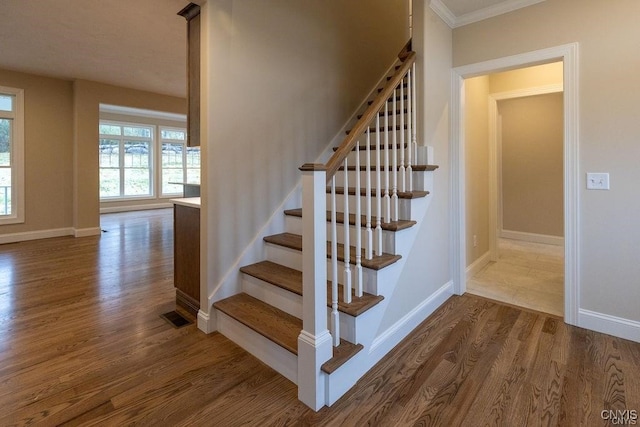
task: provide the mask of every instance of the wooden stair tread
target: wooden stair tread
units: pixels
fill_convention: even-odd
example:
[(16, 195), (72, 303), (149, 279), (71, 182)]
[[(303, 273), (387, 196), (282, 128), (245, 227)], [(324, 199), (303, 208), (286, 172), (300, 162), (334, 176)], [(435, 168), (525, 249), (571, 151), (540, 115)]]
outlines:
[[(398, 102), (402, 101), (403, 100), (403, 97), (401, 96), (396, 96), (395, 100)], [(392, 102), (394, 98), (392, 96), (387, 99), (387, 102)], [(374, 100), (371, 100), (367, 102), (367, 105), (369, 105), (373, 104)], [(405, 99), (406, 99), (406, 95), (404, 98)]]
[(302, 320), (246, 294), (241, 293), (214, 303), (214, 307), (294, 354), (298, 354), (297, 347), (297, 340), (302, 328)]
[[(394, 130), (394, 126), (389, 126), (385, 128), (384, 126), (379, 127), (381, 128), (373, 127), (369, 127), (369, 131), (370, 133), (374, 133), (380, 131), (385, 131), (385, 129), (389, 131), (399, 130), (404, 129), (408, 129), (408, 125), (406, 124), (405, 123), (404, 127), (400, 125), (396, 125)], [(348, 136), (350, 134), (352, 130), (350, 129), (345, 131), (345, 132)]]
[[(437, 165), (412, 165), (412, 171), (416, 172), (420, 172), (433, 171), (437, 170), (440, 167)], [(355, 171), (357, 166), (352, 165), (347, 167), (347, 171)], [(366, 171), (366, 165), (360, 165), (360, 171)], [(344, 171), (344, 166), (340, 166), (338, 170)], [(375, 167), (371, 167), (370, 170), (375, 172), (376, 168)], [(381, 167), (381, 171), (385, 171), (386, 167)], [(388, 169), (393, 170), (393, 166), (389, 166)], [(400, 169), (399, 164), (395, 169)]]
[[(398, 148), (407, 148), (409, 144), (405, 143), (404, 143), (403, 147), (400, 147), (400, 143), (396, 144), (395, 148), (393, 143), (388, 143), (390, 144), (386, 144), (391, 151), (392, 150)], [(371, 151), (375, 151), (378, 144), (374, 143), (369, 143), (369, 147)], [(359, 145), (361, 153), (362, 152), (366, 152), (366, 148), (368, 146), (365, 144), (363, 145)], [(379, 150), (384, 150), (386, 145), (382, 142), (379, 146)], [(333, 147), (333, 152), (337, 151), (340, 147), (339, 146), (337, 147)], [(354, 146), (352, 150), (352, 151), (356, 151), (356, 146)], [(371, 166), (371, 170), (375, 170), (375, 166)]]
[[(297, 234), (289, 233), (281, 233), (264, 237), (264, 241), (268, 243), (274, 244), (292, 249), (302, 251), (302, 236)], [(365, 259), (363, 248), (361, 262), (361, 266), (375, 270), (379, 270), (392, 264), (398, 261), (401, 257), (400, 255), (396, 255), (384, 253), (378, 256), (375, 256), (370, 260)], [(338, 260), (344, 261), (344, 245), (339, 243), (337, 244), (338, 254)], [(355, 265), (355, 247), (350, 247), (350, 263)], [(331, 258), (331, 242), (327, 242), (327, 258)]]
[[(302, 272), (270, 261), (262, 261), (257, 263), (242, 267), (239, 271), (291, 292), (302, 296)], [(378, 296), (366, 293), (361, 297), (355, 297), (355, 290), (352, 289), (352, 302), (348, 304), (339, 300), (338, 307), (339, 311), (355, 317), (363, 313), (383, 300), (384, 296)], [(331, 307), (331, 282), (327, 281), (327, 305)], [(339, 284), (339, 295), (343, 295), (343, 287)]]
[(358, 353), (364, 347), (360, 344), (354, 344), (341, 339), (339, 347), (333, 347), (333, 358), (326, 362), (321, 366), (321, 370), (327, 374), (331, 374), (337, 370), (341, 366)]
[[(425, 197), (430, 193), (427, 191), (416, 190), (412, 191), (404, 191), (406, 192), (397, 191), (397, 195), (399, 199), (412, 199)], [(344, 187), (336, 187), (336, 194), (344, 194)], [(349, 187), (348, 189), (349, 195), (356, 195), (355, 187)], [(371, 194), (373, 198), (376, 194), (377, 190), (372, 188)], [(361, 194), (364, 196), (366, 193), (366, 189), (361, 189)], [(327, 193), (330, 193), (331, 189), (330, 187), (327, 187)]]
[[(405, 108), (404, 110), (400, 109), (396, 109), (395, 112), (389, 109), (386, 115), (390, 116), (395, 115), (405, 114), (409, 111)], [(378, 116), (383, 117), (385, 116), (385, 112), (384, 110), (380, 112), (379, 111)], [(359, 114), (357, 117), (358, 121), (359, 120), (363, 117), (363, 114)]]
[[(380, 227), (384, 230), (393, 231), (397, 231), (409, 228), (416, 224), (416, 221), (408, 220), (400, 220), (387, 223), (382, 222)], [(296, 209), (284, 210), (285, 215), (298, 217), (302, 217), (302, 208)], [(339, 223), (344, 224), (344, 212), (336, 212), (336, 222)], [(356, 219), (355, 214), (349, 214), (349, 225), (355, 225)], [(361, 221), (362, 227), (366, 227), (366, 215), (361, 215)], [(376, 224), (378, 218), (372, 215), (371, 220), (371, 224)], [(327, 221), (331, 221), (331, 212), (327, 210)]]

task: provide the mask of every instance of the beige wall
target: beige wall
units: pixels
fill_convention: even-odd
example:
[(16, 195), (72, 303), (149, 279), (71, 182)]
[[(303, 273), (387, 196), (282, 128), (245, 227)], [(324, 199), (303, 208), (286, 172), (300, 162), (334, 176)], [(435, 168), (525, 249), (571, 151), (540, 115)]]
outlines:
[(525, 88), (531, 88), (563, 84), (563, 62), (552, 63), (528, 67), (492, 74), (490, 76), (490, 92), (493, 94), (521, 90)]
[[(637, 140), (640, 130), (637, 109), (640, 81), (637, 77), (640, 59), (637, 53), (640, 34), (637, 18), (640, 14), (640, 2), (633, 0), (599, 1), (555, 0), (544, 2), (484, 21), (455, 29), (453, 35), (454, 67), (574, 42), (579, 42), (579, 168), (581, 172), (579, 247), (580, 285), (579, 308), (640, 322), (640, 287), (636, 285), (640, 276), (640, 265), (637, 261), (637, 243), (640, 238), (640, 200), (637, 196), (637, 187), (640, 177), (637, 161), (640, 157), (640, 145)], [(587, 191), (584, 172), (610, 172), (610, 191)]]
[(208, 263), (203, 275), (209, 287), (208, 295), (234, 265), (235, 261), (300, 180), (300, 165), (316, 160), (381, 76), (408, 39), (407, 0), (328, 0), (320, 2), (312, 0), (210, 0), (204, 5), (203, 68), (203, 153), (206, 164), (206, 181), (203, 177), (203, 250)]
[(72, 146), (73, 132), (72, 119), (73, 102), (72, 83), (68, 81), (3, 70), (0, 70), (0, 85), (24, 89), (25, 159), (25, 222), (21, 224), (4, 225), (0, 226), (0, 235), (67, 228), (71, 227), (72, 219), (72, 195), (73, 175)]
[(94, 231), (99, 229), (98, 135), (99, 103), (117, 105), (186, 114), (186, 103), (184, 99), (85, 81), (69, 81), (4, 70), (0, 70), (0, 85), (25, 89), (25, 223), (0, 226), (0, 234), (8, 234), (69, 229)]
[(548, 94), (503, 100), (498, 102), (498, 111), (502, 119), (501, 163), (502, 201), (502, 230), (562, 237), (564, 228), (563, 163), (563, 93), (558, 93)]
[[(489, 251), (489, 121), (488, 98), (490, 90), (489, 76), (481, 76), (465, 80), (465, 141), (466, 235), (466, 257), (467, 267)], [(474, 236), (476, 236), (477, 244), (474, 248)]]
[(186, 99), (124, 88), (83, 80), (76, 80), (73, 87), (74, 105), (74, 138), (73, 142), (74, 158), (73, 227), (78, 231), (88, 230), (89, 232), (99, 227), (99, 215), (100, 203), (99, 199), (98, 144), (99, 103), (174, 113), (186, 114)]

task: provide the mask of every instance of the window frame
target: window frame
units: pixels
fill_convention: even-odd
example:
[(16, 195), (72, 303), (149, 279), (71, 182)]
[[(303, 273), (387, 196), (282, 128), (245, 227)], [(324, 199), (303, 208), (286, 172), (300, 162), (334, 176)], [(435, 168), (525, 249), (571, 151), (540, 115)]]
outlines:
[[(117, 196), (104, 196), (99, 195), (100, 202), (114, 202), (135, 200), (156, 199), (155, 175), (156, 171), (155, 157), (156, 135), (156, 126), (148, 124), (136, 122), (129, 122), (112, 120), (100, 119), (98, 130), (98, 145), (102, 139), (111, 139), (119, 141), (118, 148), (118, 152), (119, 164), (118, 168), (119, 174), (119, 188), (120, 194)], [(148, 154), (147, 152), (149, 169), (149, 193), (142, 195), (125, 195), (125, 174), (126, 168), (124, 159), (126, 153), (124, 146), (126, 142), (135, 142), (148, 143)], [(124, 127), (136, 127), (150, 129), (150, 137), (126, 136), (124, 133)], [(116, 135), (102, 134), (100, 131), (100, 125), (117, 126), (121, 128), (121, 135)], [(99, 171), (102, 167), (99, 162)]]
[[(159, 156), (158, 165), (159, 167), (158, 182), (159, 189), (158, 194), (158, 198), (172, 198), (183, 195), (182, 190), (176, 192), (170, 193), (164, 191), (163, 173), (164, 169), (162, 156), (163, 154), (163, 144), (165, 143), (182, 145), (182, 175), (181, 182), (186, 183), (188, 182), (188, 170), (190, 169), (187, 162), (188, 156), (188, 144), (187, 146), (188, 135), (186, 127), (184, 128), (173, 126), (158, 125), (158, 148)], [(179, 140), (162, 137), (162, 131), (172, 131), (183, 132), (185, 136), (185, 139)]]
[(21, 223), (25, 222), (25, 208), (24, 146), (25, 142), (24, 133), (24, 89), (0, 86), (0, 94), (13, 97), (13, 106), (12, 111), (0, 111), (0, 119), (5, 119), (12, 120), (10, 147), (10, 164), (8, 167), (11, 171), (11, 213), (7, 215), (0, 215), (0, 225)]

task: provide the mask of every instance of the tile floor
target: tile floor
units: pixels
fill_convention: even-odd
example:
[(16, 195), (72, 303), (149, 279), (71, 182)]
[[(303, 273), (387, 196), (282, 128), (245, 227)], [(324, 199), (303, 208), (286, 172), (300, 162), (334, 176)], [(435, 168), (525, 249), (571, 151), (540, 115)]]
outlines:
[(564, 260), (563, 247), (508, 239), (498, 239), (499, 260), (488, 264), (479, 272), (467, 281), (467, 291), (472, 294), (547, 313), (563, 316), (564, 301), (563, 297), (564, 289)]

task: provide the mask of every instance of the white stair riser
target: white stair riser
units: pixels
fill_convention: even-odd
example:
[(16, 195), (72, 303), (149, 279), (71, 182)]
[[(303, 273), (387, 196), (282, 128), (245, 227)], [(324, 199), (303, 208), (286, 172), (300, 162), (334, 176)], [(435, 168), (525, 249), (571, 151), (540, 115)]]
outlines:
[[(243, 292), (286, 312), (291, 315), (300, 318), (302, 317), (302, 296), (297, 294), (283, 289), (254, 277), (245, 274), (242, 281)], [(339, 311), (340, 325), (340, 334), (341, 338), (353, 343), (359, 342), (357, 332), (359, 329), (361, 335), (363, 330), (362, 324), (366, 319), (373, 308), (360, 316), (355, 317)], [(327, 306), (327, 321), (329, 321), (331, 312), (330, 306)]]
[[(396, 247), (396, 232), (386, 230), (382, 230), (382, 240), (383, 252), (393, 254), (397, 254)], [(302, 217), (287, 216), (285, 222), (287, 232), (298, 234), (302, 234)], [(356, 242), (357, 230), (355, 225), (350, 225), (349, 228), (350, 246), (355, 246)], [(338, 243), (344, 243), (344, 224), (338, 223), (337, 226), (337, 238)], [(367, 233), (363, 223), (363, 227), (360, 228), (360, 235), (363, 248), (366, 244), (366, 235)], [(327, 232), (328, 240), (331, 240), (331, 224), (327, 221)], [(372, 233), (375, 233), (376, 224), (372, 222)]]
[[(433, 173), (424, 171), (416, 172), (412, 172), (413, 182), (413, 190), (422, 191), (426, 190), (425, 179), (423, 175), (426, 173)], [(356, 171), (348, 171), (348, 183), (350, 187), (355, 187), (356, 181)], [(340, 187), (344, 186), (344, 175), (342, 171), (338, 171), (336, 174), (336, 186)], [(360, 182), (361, 188), (364, 188), (366, 184), (366, 177), (367, 173), (364, 171), (360, 171)], [(383, 195), (386, 187), (386, 183), (385, 172), (381, 172), (381, 187)], [(377, 187), (376, 173), (375, 169), (372, 169), (371, 178), (372, 187)], [(393, 175), (390, 171), (389, 176), (389, 194), (392, 194)], [(401, 178), (398, 173), (398, 189), (400, 186)]]
[[(412, 199), (398, 199), (398, 219), (411, 219), (411, 207)], [(336, 194), (336, 210), (339, 212), (344, 212), (344, 194)], [(353, 195), (348, 195), (349, 213), (352, 214), (355, 212), (355, 200), (357, 196)], [(378, 216), (377, 205), (378, 205), (376, 197), (371, 197), (371, 216)], [(361, 200), (361, 214), (366, 214), (366, 196), (360, 196)], [(386, 213), (386, 205), (385, 198), (383, 196), (380, 202), (383, 218)], [(331, 195), (327, 193), (326, 202), (327, 210), (330, 210), (330, 203)]]
[(246, 274), (242, 274), (242, 291), (247, 294), (298, 318), (302, 318), (302, 297), (299, 295), (276, 286), (254, 277)]
[[(302, 270), (302, 256), (301, 252), (277, 245), (265, 243), (266, 253), (266, 258), (271, 261), (298, 270)], [(389, 268), (378, 271), (363, 267), (363, 291), (377, 295), (377, 287), (378, 277)], [(338, 283), (343, 284), (344, 276), (344, 263), (338, 261)], [(330, 260), (327, 260), (327, 279), (331, 280), (332, 273)], [(352, 284), (356, 282), (353, 276), (356, 267), (351, 263), (350, 267), (352, 275)]]
[(231, 317), (216, 309), (217, 323), (217, 329), (220, 333), (228, 338), (291, 381), (297, 385), (298, 357), (294, 354), (242, 324)]

